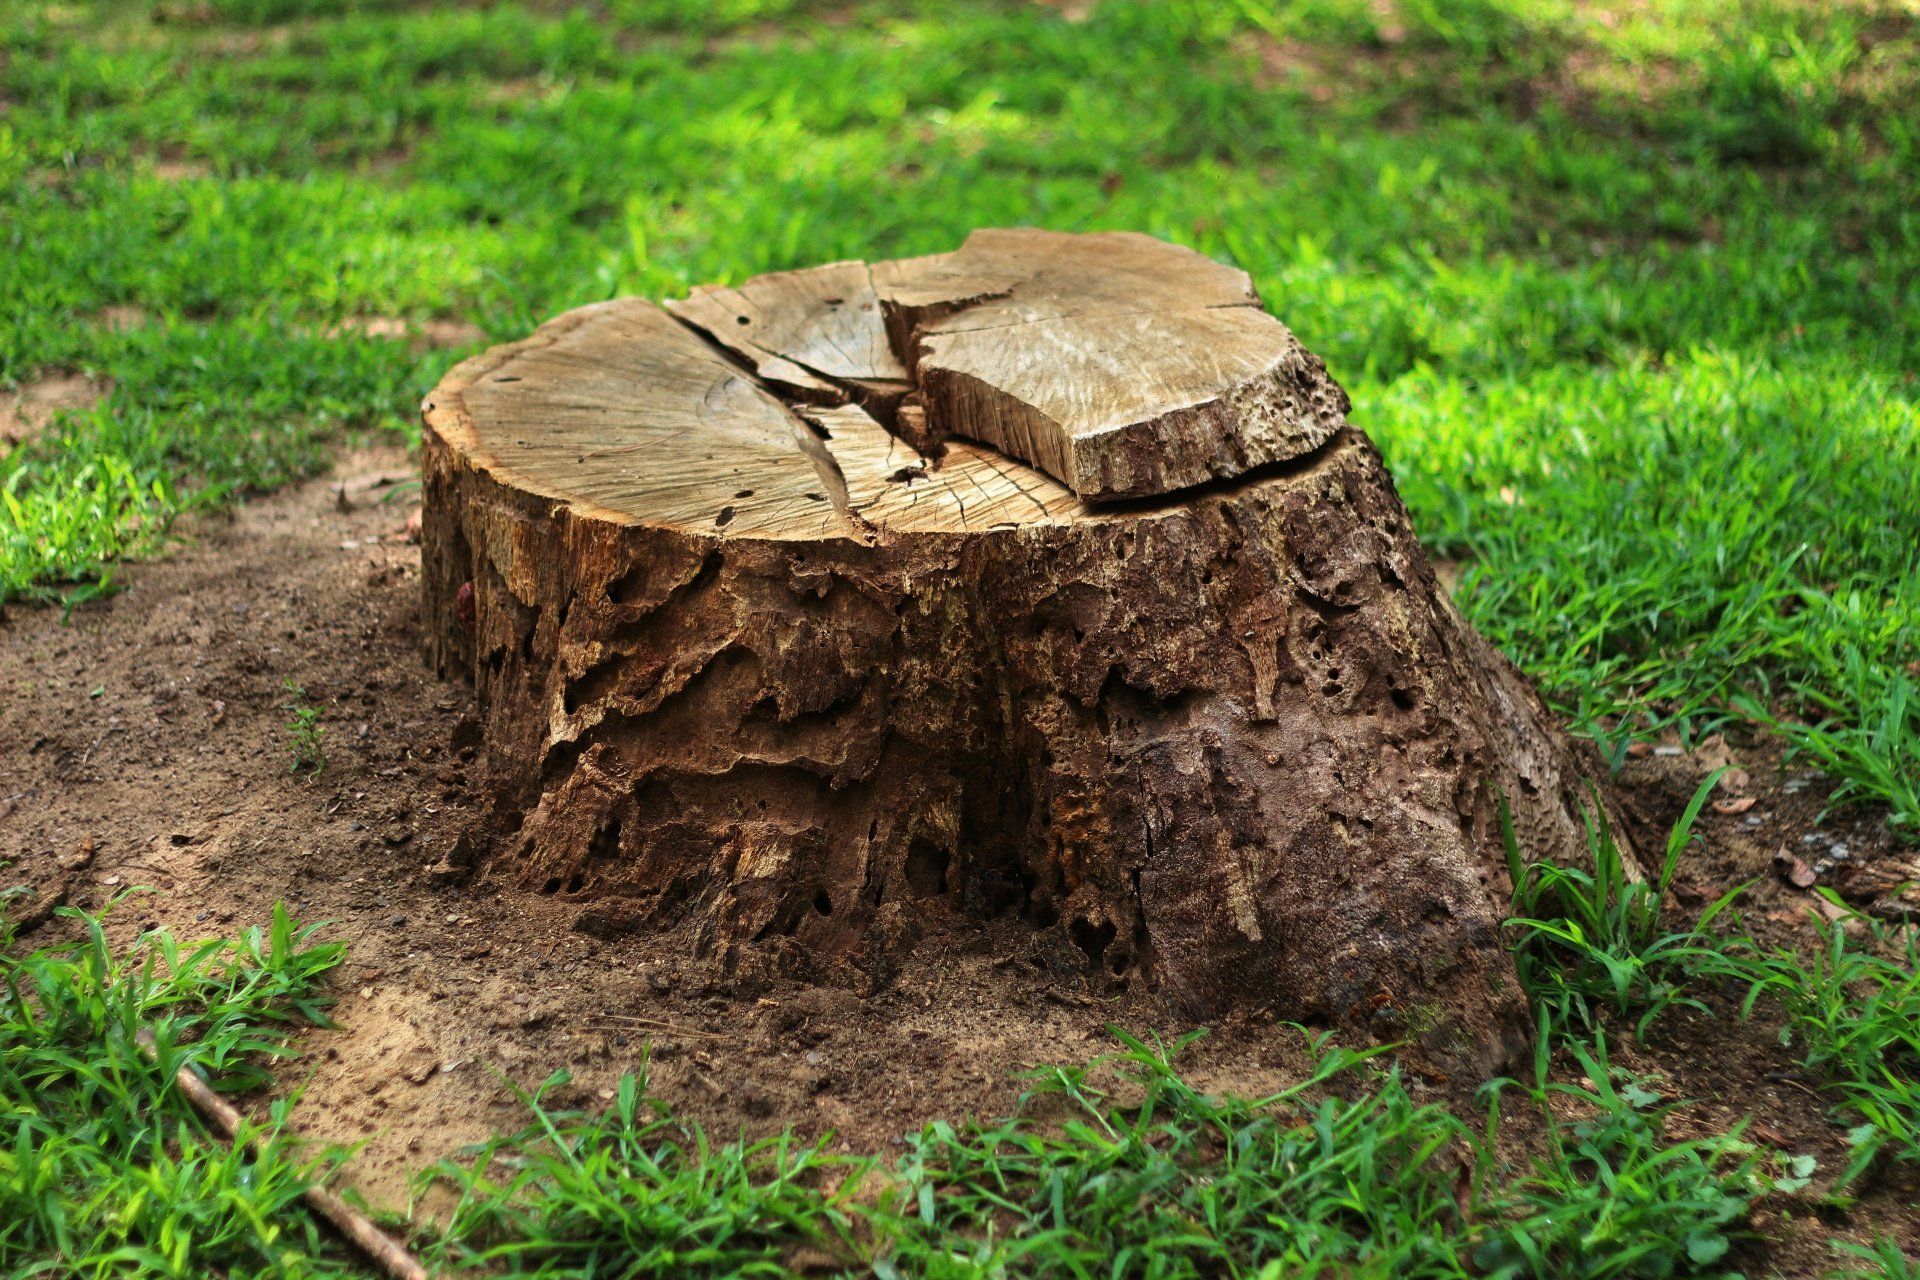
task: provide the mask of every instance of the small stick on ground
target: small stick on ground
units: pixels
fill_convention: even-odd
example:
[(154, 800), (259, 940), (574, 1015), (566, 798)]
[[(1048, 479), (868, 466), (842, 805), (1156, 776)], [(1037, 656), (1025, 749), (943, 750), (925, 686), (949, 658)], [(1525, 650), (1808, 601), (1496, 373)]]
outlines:
[[(428, 1280), (427, 1270), (402, 1246), (332, 1192), (317, 1183), (309, 1185), (302, 1194), (309, 1207), (328, 1222), (395, 1280)], [(228, 1142), (235, 1142), (243, 1121), (241, 1113), (218, 1095), (187, 1065), (175, 1072), (174, 1084), (193, 1106)], [(141, 1050), (151, 1060), (158, 1062), (158, 1051), (151, 1034), (142, 1030), (136, 1039)], [(250, 1139), (247, 1145), (256, 1155), (262, 1154), (259, 1142)]]

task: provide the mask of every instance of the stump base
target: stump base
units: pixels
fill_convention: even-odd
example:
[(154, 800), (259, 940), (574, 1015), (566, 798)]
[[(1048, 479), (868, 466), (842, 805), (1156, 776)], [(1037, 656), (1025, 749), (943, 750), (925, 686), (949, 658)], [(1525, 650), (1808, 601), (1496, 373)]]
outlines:
[(583, 904), (585, 927), (607, 934), (697, 921), (699, 943), (721, 966), (872, 987), (898, 969), (927, 920), (1015, 915), (1058, 938), (1096, 989), (1145, 983), (1186, 1018), (1257, 1009), (1408, 1040), (1448, 1070), (1498, 1070), (1526, 1044), (1530, 1021), (1499, 932), (1508, 894), (1495, 797), (1508, 796), (1523, 845), (1535, 856), (1583, 856), (1579, 761), (1520, 674), (1462, 621), (1435, 580), (1376, 450), (1346, 424), (1299, 453), (1171, 494), (1096, 502), (978, 442), (947, 437), (916, 450), (854, 403), (866, 392), (849, 374), (840, 405), (785, 402), (690, 328), (645, 303), (624, 300), (575, 313), (455, 369), (426, 405), (424, 550), (428, 646), (440, 670), (476, 681), (488, 773), (512, 832), (490, 859), (490, 873)]

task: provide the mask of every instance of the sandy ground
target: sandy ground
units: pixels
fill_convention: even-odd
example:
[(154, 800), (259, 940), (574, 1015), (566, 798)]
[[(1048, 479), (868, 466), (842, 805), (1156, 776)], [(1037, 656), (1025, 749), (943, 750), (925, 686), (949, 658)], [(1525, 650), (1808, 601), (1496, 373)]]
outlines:
[(80, 374), (56, 372), (24, 383), (13, 393), (0, 392), (0, 453), (37, 436), (51, 424), (56, 414), (63, 412), (83, 412), (98, 403), (111, 388), (111, 383)]
[[(585, 1105), (648, 1060), (657, 1094), (724, 1134), (793, 1125), (848, 1150), (879, 1151), (928, 1118), (1002, 1113), (1016, 1102), (1023, 1066), (1083, 1061), (1110, 1046), (1106, 1024), (1180, 1032), (1145, 994), (1099, 998), (1053, 977), (1032, 932), (1013, 921), (936, 926), (896, 983), (878, 994), (725, 981), (674, 934), (602, 940), (574, 928), (582, 909), (478, 876), (464, 882), (436, 869), (481, 807), (469, 783), (471, 691), (433, 678), (419, 657), (418, 550), (404, 535), (413, 466), (400, 452), (348, 456), (333, 476), (250, 503), (230, 518), (201, 522), (176, 555), (125, 571), (123, 593), (73, 612), (14, 606), (0, 620), (0, 863), (0, 888), (23, 883), (38, 891), (14, 912), (30, 925), (58, 900), (93, 909), (141, 885), (110, 917), (118, 939), (155, 924), (195, 937), (262, 922), (279, 898), (351, 946), (335, 982), (337, 1030), (305, 1032), (285, 1077), (300, 1094), (296, 1122), (311, 1136), (364, 1143), (349, 1176), (376, 1203), (404, 1204), (411, 1173), (524, 1117), (504, 1080), (535, 1084), (561, 1066), (575, 1074), (566, 1098)], [(1628, 805), (1651, 848), (1709, 767), (1725, 761), (1744, 772), (1700, 823), (1706, 841), (1684, 864), (1683, 896), (1698, 903), (1744, 881), (1749, 923), (1782, 939), (1803, 931), (1815, 899), (1774, 870), (1783, 848), (1831, 883), (1889, 910), (1897, 901), (1878, 891), (1916, 870), (1875, 814), (1821, 816), (1825, 782), (1782, 764), (1774, 746), (1715, 744), (1686, 756), (1669, 747), (1628, 764)], [(1684, 1014), (1615, 1059), (1665, 1078), (1671, 1093), (1700, 1100), (1678, 1122), (1702, 1133), (1751, 1113), (1760, 1141), (1818, 1155), (1829, 1174), (1844, 1163), (1843, 1140), (1767, 1026)], [(1847, 1219), (1770, 1212), (1760, 1224), (1779, 1244), (1759, 1267), (1826, 1267), (1825, 1236), (1899, 1228), (1920, 1247), (1911, 1177), (1874, 1185)], [(1186, 1059), (1193, 1074), (1215, 1086), (1262, 1092), (1294, 1079), (1303, 1062), (1298, 1035), (1257, 1018), (1216, 1029)], [(323, 711), (326, 769), (316, 778), (293, 773), (283, 707), (289, 678)], [(31, 928), (35, 944), (71, 928), (58, 919)]]

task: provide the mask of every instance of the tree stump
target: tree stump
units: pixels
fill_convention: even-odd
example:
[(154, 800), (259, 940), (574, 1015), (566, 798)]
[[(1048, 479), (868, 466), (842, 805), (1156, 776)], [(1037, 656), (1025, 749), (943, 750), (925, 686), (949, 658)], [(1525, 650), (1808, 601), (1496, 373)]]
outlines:
[(425, 402), (425, 625), (432, 660), (475, 681), (487, 772), (506, 820), (489, 871), (586, 904), (623, 929), (692, 924), (717, 963), (869, 985), (887, 981), (932, 913), (1024, 919), (1103, 987), (1142, 982), (1190, 1018), (1261, 1009), (1412, 1040), (1432, 1059), (1481, 1070), (1502, 1066), (1527, 1040), (1529, 1018), (1499, 931), (1509, 890), (1497, 817), (1502, 795), (1530, 857), (1584, 858), (1583, 765), (1518, 671), (1463, 622), (1439, 587), (1374, 445), (1346, 420), (1347, 398), (1234, 269), (1140, 235), (980, 231), (954, 254), (773, 274), (666, 306), (628, 298), (580, 309), (457, 367)]

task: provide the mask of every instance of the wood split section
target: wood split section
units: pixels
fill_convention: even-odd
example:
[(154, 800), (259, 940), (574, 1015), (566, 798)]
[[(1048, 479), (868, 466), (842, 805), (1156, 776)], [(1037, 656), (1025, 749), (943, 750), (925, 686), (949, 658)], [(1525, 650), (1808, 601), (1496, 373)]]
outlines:
[(921, 446), (952, 436), (984, 443), (1045, 472), (1089, 501), (1162, 495), (1311, 453), (1343, 426), (1349, 402), (1324, 368), (1261, 303), (1247, 274), (1180, 247), (1134, 233), (1075, 234), (1029, 229), (978, 230), (956, 252), (875, 264), (852, 262), (763, 276), (738, 287), (707, 288), (668, 308), (740, 358), (769, 384), (816, 403), (858, 402), (888, 420), (904, 400), (917, 426), (902, 433)]

